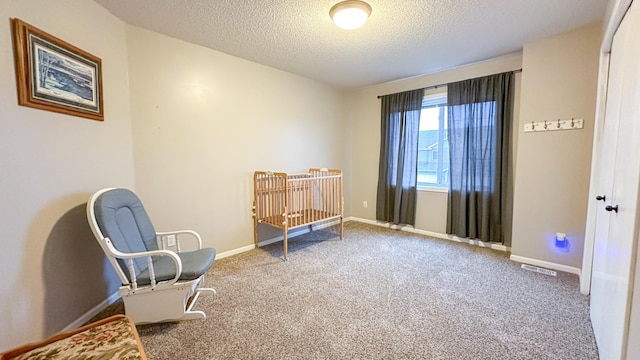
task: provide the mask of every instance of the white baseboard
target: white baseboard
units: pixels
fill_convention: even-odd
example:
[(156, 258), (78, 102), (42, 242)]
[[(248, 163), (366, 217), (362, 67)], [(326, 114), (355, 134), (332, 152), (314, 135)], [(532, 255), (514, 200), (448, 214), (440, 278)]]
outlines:
[(418, 229), (408, 225), (396, 225), (385, 222), (354, 217), (349, 217), (348, 220), (350, 220), (374, 225), (408, 232), (451, 241), (464, 243), (506, 252), (510, 251), (510, 247), (499, 244), (484, 242), (478, 240), (463, 238), (457, 236), (429, 231)]
[(216, 260), (231, 256), (248, 251), (255, 249), (255, 245), (251, 243), (251, 245), (244, 246), (239, 248), (216, 254)]
[(117, 301), (120, 297), (117, 291), (112, 294), (106, 299), (82, 315), (77, 319), (62, 329), (61, 332), (65, 332), (70, 331), (76, 329), (80, 327), (88, 321), (110, 305)]
[(510, 255), (510, 260), (517, 262), (536, 266), (544, 268), (556, 270), (565, 272), (575, 274), (579, 276), (581, 275), (581, 269), (579, 268), (569, 266), (550, 262), (546, 261), (529, 258), (516, 255)]

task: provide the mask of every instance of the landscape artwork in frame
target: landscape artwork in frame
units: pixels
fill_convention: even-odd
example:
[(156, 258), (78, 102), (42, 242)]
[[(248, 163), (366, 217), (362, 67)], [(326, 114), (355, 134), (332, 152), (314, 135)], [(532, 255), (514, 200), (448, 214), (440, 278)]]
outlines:
[(55, 37), (18, 19), (13, 19), (17, 88), (18, 86), (18, 101), (20, 105), (82, 117), (100, 121), (104, 119), (102, 92), (101, 59)]

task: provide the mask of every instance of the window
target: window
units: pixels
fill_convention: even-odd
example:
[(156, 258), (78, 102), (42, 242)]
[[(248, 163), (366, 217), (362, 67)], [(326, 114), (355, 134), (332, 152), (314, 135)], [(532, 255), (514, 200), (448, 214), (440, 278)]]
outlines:
[(447, 93), (442, 92), (432, 95), (426, 95), (423, 100), (420, 123), (418, 146), (418, 171), (417, 180), (418, 186), (429, 187), (439, 187), (444, 188), (448, 187), (449, 179), (449, 146), (447, 136)]

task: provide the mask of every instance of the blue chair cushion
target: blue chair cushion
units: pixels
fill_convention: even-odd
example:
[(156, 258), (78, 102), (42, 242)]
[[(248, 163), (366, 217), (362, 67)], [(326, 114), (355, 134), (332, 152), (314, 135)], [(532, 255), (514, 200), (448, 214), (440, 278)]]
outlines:
[[(155, 230), (139, 198), (131, 191), (127, 189), (113, 189), (105, 192), (96, 199), (94, 209), (96, 220), (104, 236), (108, 237), (117, 250), (124, 253), (143, 252), (158, 249)], [(146, 268), (146, 258), (134, 259), (134, 266), (136, 275)], [(130, 280), (129, 271), (125, 262), (119, 259), (120, 266)]]
[[(216, 250), (213, 248), (205, 248), (195, 251), (177, 253), (182, 262), (182, 273), (178, 281), (185, 281), (194, 280), (205, 274), (212, 265), (216, 255)], [(167, 256), (153, 256), (153, 263), (156, 282), (168, 280), (174, 278), (176, 273), (175, 264), (172, 259)], [(148, 268), (140, 273), (137, 279), (137, 283), (142, 286), (150, 284), (150, 278)]]

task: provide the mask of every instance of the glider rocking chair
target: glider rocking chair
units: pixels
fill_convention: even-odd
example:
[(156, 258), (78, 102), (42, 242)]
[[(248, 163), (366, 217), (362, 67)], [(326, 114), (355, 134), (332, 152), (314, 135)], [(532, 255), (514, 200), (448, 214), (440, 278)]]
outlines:
[[(196, 232), (189, 230), (170, 232), (156, 232), (138, 197), (130, 190), (118, 188), (109, 188), (100, 190), (91, 196), (87, 205), (87, 215), (89, 224), (96, 238), (123, 284), (118, 291), (124, 302), (126, 314), (131, 317), (136, 324), (198, 319), (206, 319), (204, 311), (191, 310), (200, 295), (215, 294), (215, 289), (199, 287), (203, 284), (205, 274), (213, 264), (216, 254), (214, 248), (202, 248), (202, 239)], [(196, 241), (197, 249), (192, 251), (182, 251), (182, 238)]]

